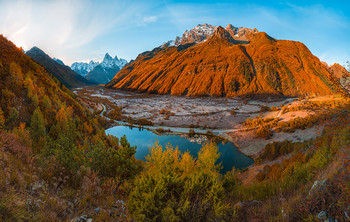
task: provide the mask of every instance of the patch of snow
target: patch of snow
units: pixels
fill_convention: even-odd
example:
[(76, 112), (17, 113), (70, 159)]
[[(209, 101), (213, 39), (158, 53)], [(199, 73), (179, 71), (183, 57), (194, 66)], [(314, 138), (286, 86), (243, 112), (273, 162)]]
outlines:
[(101, 66), (104, 70), (107, 68), (113, 68), (117, 67), (120, 69), (121, 69), (128, 63), (127, 60), (120, 58), (119, 60), (117, 56), (116, 55), (113, 59), (107, 52), (102, 62), (101, 63), (97, 62), (94, 62), (92, 59), (89, 63), (81, 62), (76, 62), (72, 64), (71, 69), (76, 72), (83, 76), (84, 76), (95, 68), (96, 66), (101, 65)]
[(95, 62), (91, 60), (89, 63), (81, 62), (76, 62), (71, 65), (71, 69), (76, 72), (83, 76), (84, 76), (89, 72), (94, 69), (98, 64), (99, 66), (99, 62)]
[(101, 67), (104, 68), (113, 68), (117, 66), (120, 70), (121, 69), (127, 64), (127, 61), (124, 59), (119, 59), (117, 58), (119, 57), (115, 56), (114, 60), (107, 52), (102, 62), (101, 63)]

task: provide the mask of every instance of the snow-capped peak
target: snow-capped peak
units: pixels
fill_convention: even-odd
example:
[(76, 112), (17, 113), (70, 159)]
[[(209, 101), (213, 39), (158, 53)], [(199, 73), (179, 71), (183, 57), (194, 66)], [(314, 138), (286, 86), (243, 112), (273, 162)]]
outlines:
[(92, 59), (89, 63), (81, 62), (76, 62), (71, 65), (71, 69), (81, 75), (84, 76), (89, 72), (94, 69), (98, 64), (99, 66), (99, 62), (94, 62)]
[(216, 28), (218, 27), (216, 26), (212, 26), (208, 24), (198, 24), (198, 25), (191, 30), (191, 31), (195, 31), (196, 33), (204, 35), (211, 36)]
[(89, 63), (90, 66), (94, 66), (95, 64), (95, 66), (99, 64), (99, 62), (94, 62), (92, 59)]
[[(213, 26), (209, 24), (199, 24), (193, 28), (189, 31), (187, 30), (183, 33), (182, 37), (176, 37), (175, 40), (171, 40), (163, 44), (161, 47), (179, 46), (180, 45), (191, 43), (198, 43), (205, 42), (208, 38), (212, 36), (214, 32), (218, 27), (219, 26)], [(241, 27), (240, 28), (236, 27), (229, 23), (225, 29), (225, 30), (229, 32), (232, 37), (233, 38), (239, 40), (245, 40), (245, 35), (248, 33), (255, 33), (259, 31), (256, 29), (252, 29)]]
[(101, 63), (97, 62), (94, 62), (92, 59), (89, 63), (83, 62), (76, 62), (72, 64), (71, 69), (76, 72), (85, 77), (85, 76), (97, 66), (99, 65), (103, 68), (113, 68), (117, 67), (120, 69), (122, 69), (128, 62), (124, 59), (118, 59), (117, 55), (113, 58), (109, 53), (106, 53)]
[(101, 63), (102, 68), (112, 68), (116, 66), (120, 69), (126, 64), (127, 64), (127, 61), (124, 59), (119, 59), (117, 58), (119, 57), (115, 56), (114, 60), (107, 52), (102, 62)]

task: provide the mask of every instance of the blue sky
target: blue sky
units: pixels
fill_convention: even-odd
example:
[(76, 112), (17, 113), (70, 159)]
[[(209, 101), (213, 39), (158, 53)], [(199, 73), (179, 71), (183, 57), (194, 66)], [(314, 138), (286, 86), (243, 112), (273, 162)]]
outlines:
[(16, 45), (22, 46), (26, 51), (35, 45), (42, 49), (52, 57), (60, 58), (68, 65), (76, 61), (101, 60), (106, 52), (128, 60), (133, 59), (141, 52), (152, 49), (192, 28), (198, 24), (208, 23), (225, 27), (229, 23), (235, 26), (242, 27), (256, 28), (267, 33), (274, 38), (301, 41), (317, 56), (322, 60), (332, 64), (336, 62), (341, 64), (350, 59), (350, 1), (285, 1), (281, 0), (267, 1), (207, 1), (203, 0), (181, 1), (170, 0), (156, 1), (152, 0), (144, 1), (137, 1), (111, 0), (107, 1), (95, 0), (0, 0), (0, 33), (13, 41)]

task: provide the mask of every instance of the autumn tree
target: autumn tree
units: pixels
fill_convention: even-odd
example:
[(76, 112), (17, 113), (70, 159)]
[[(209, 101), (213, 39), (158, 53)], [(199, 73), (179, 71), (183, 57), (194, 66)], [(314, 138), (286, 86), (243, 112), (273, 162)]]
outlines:
[(7, 119), (6, 124), (9, 129), (11, 129), (15, 126), (16, 126), (18, 120), (19, 114), (18, 110), (16, 108), (12, 107), (9, 112), (8, 118)]
[(34, 95), (31, 99), (31, 101), (33, 109), (36, 109), (37, 108), (39, 104), (39, 100), (37, 95)]
[[(120, 145), (116, 146), (109, 147), (104, 145), (101, 140), (96, 144), (91, 146), (89, 150), (88, 156), (89, 160), (89, 165), (93, 170), (98, 172), (102, 177), (106, 177), (115, 179), (118, 183), (122, 182), (127, 179), (131, 178), (139, 172), (140, 168), (139, 164), (137, 164), (134, 154), (136, 153), (136, 146), (130, 146), (130, 144), (124, 135), (120, 140)], [(114, 137), (115, 143), (113, 144), (118, 144), (118, 139)]]
[(43, 104), (44, 109), (47, 110), (51, 109), (52, 108), (52, 104), (51, 101), (47, 95), (46, 94), (43, 98), (42, 102)]
[(33, 151), (37, 152), (41, 150), (41, 149), (44, 145), (45, 141), (45, 127), (44, 118), (42, 113), (40, 110), (40, 108), (37, 108), (33, 113), (31, 120), (30, 126), (30, 130), (33, 142)]
[(0, 131), (4, 129), (5, 125), (5, 118), (2, 110), (0, 107)]
[(14, 107), (15, 103), (15, 101), (14, 100), (16, 96), (15, 95), (12, 91), (6, 88), (5, 89), (1, 89), (0, 94), (0, 105), (1, 105), (4, 112), (7, 113), (8, 113), (11, 107)]
[(23, 74), (20, 66), (14, 62), (13, 61), (10, 65), (10, 73), (11, 75), (16, 81), (23, 80)]
[(165, 150), (157, 144), (150, 149), (150, 155), (146, 156), (145, 169), (136, 179), (135, 186), (129, 197), (129, 210), (136, 220), (145, 221), (197, 221), (220, 220), (225, 208), (222, 201), (224, 191), (223, 184), (223, 180), (217, 179), (221, 177), (219, 173), (220, 166), (215, 164), (219, 156), (217, 147), (213, 144), (209, 144), (203, 147), (198, 154), (198, 158), (196, 161), (188, 152), (182, 153), (177, 149), (167, 146)]

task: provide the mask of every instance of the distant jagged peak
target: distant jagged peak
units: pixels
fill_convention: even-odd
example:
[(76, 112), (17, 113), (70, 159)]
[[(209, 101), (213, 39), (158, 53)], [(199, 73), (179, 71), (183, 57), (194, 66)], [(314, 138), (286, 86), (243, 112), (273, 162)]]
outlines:
[(216, 28), (210, 39), (222, 39), (227, 41), (230, 42), (234, 43), (235, 41), (229, 32), (225, 29), (222, 27), (220, 26)]
[(198, 24), (198, 25), (194, 27), (194, 28), (190, 30), (190, 32), (192, 31), (198, 33), (200, 33), (206, 36), (210, 36), (214, 33), (215, 29), (219, 26), (213, 26), (209, 24)]
[(89, 72), (95, 68), (96, 66), (100, 64), (98, 61), (96, 62), (92, 60), (89, 63), (85, 62), (75, 62), (71, 65), (71, 69), (78, 73), (79, 74), (83, 76), (86, 76), (88, 72)]
[(71, 69), (75, 71), (81, 75), (85, 77), (88, 73), (94, 69), (95, 67), (100, 65), (103, 68), (109, 68), (113, 69), (116, 67), (118, 67), (120, 69), (126, 64), (128, 63), (127, 60), (121, 58), (119, 59), (116, 55), (114, 58), (107, 52), (104, 57), (101, 63), (97, 61), (98, 62), (96, 62), (92, 60), (89, 63), (85, 62), (76, 62), (72, 64)]
[(184, 44), (193, 43), (198, 43), (203, 41), (207, 39), (211, 36), (212, 36), (217, 26), (213, 26), (209, 24), (199, 24), (192, 29), (188, 31), (186, 30), (182, 36), (181, 39), (178, 39), (178, 43), (184, 45)]
[(116, 66), (120, 69), (126, 64), (127, 64), (127, 61), (124, 59), (120, 58), (120, 60), (116, 55), (113, 59), (109, 54), (110, 53), (106, 53), (104, 58), (100, 65), (104, 68), (112, 68)]
[(89, 65), (92, 65), (97, 64), (98, 65), (100, 63), (97, 61), (98, 62), (94, 62), (92, 59), (89, 63)]
[[(245, 41), (249, 40), (249, 35), (252, 34), (260, 32), (255, 28), (254, 29), (243, 27), (236, 27), (231, 24), (228, 24), (225, 29), (220, 26), (214, 26), (206, 23), (204, 24), (199, 24), (190, 30), (186, 30), (183, 34), (182, 37), (176, 36), (175, 40), (171, 40), (165, 43), (161, 46), (162, 48), (167, 47), (183, 45), (191, 43), (200, 43), (204, 42), (211, 37), (218, 28), (219, 27), (227, 31), (234, 40)], [(227, 39), (228, 38), (227, 34), (225, 34)]]
[(106, 53), (103, 60), (103, 61), (107, 60), (105, 61), (109, 60), (113, 60), (113, 58), (108, 54), (110, 53)]

